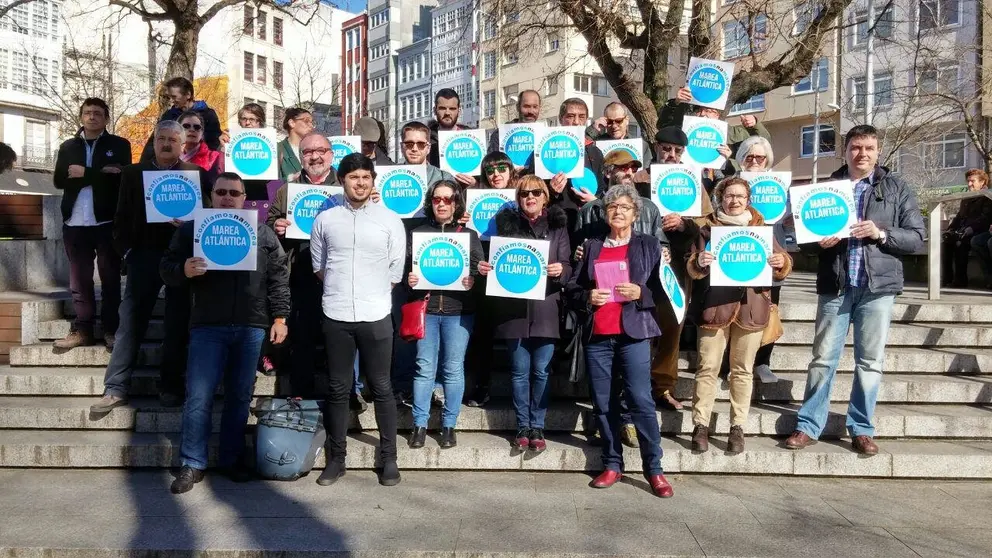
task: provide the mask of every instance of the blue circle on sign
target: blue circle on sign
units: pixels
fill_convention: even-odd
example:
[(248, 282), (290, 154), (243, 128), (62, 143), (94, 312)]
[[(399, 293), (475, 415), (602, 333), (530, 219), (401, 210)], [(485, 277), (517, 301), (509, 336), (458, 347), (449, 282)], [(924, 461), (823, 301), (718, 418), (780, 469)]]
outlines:
[(234, 219), (224, 218), (211, 222), (201, 236), (200, 242), (203, 252), (207, 259), (218, 264), (227, 266), (239, 263), (247, 256), (251, 246), (251, 232), (246, 225)]
[(319, 194), (310, 194), (297, 201), (292, 218), (297, 227), (298, 227), (306, 233), (310, 234), (314, 222), (317, 216), (325, 210), (335, 205), (333, 197), (329, 197)]
[(471, 219), (475, 229), (480, 235), (489, 237), (497, 235), (496, 224), (494, 217), (502, 208), (513, 203), (500, 196), (493, 195), (489, 195), (478, 199), (472, 210)]
[(598, 182), (594, 173), (589, 167), (584, 167), (583, 175), (581, 177), (572, 179), (572, 186), (589, 194), (595, 195), (599, 188)]
[(663, 266), (663, 275), (662, 279), (671, 296), (672, 303), (677, 307), (681, 308), (685, 306), (685, 303), (677, 278), (670, 266)]
[(504, 147), (505, 152), (515, 166), (521, 167), (526, 166), (534, 151), (534, 135), (532, 131), (525, 129), (513, 131), (506, 139)]
[(832, 192), (821, 192), (809, 197), (804, 203), (801, 209), (801, 216), (804, 226), (812, 233), (827, 237), (835, 235), (841, 232), (848, 222), (849, 216), (847, 202), (839, 195)]
[(421, 275), (429, 282), (438, 286), (447, 286), (456, 282), (460, 277), (465, 266), (464, 258), (458, 249), (449, 242), (445, 241), (436, 241), (426, 246), (418, 262)]
[(534, 288), (540, 279), (542, 270), (537, 256), (532, 252), (523, 248), (513, 248), (508, 250), (499, 257), (494, 265), (495, 272), (498, 283), (508, 292), (517, 294), (524, 293)]
[(719, 260), (723, 271), (726, 276), (734, 281), (745, 282), (753, 280), (763, 271), (767, 264), (767, 259), (763, 246), (755, 239), (746, 235), (738, 235), (725, 241), (716, 256)]
[(239, 139), (231, 148), (231, 157), (237, 171), (242, 175), (248, 177), (260, 175), (268, 169), (273, 159), (273, 154), (266, 141), (260, 138), (250, 136)]
[[(711, 126), (701, 126), (692, 131), (692, 134), (688, 137), (689, 143), (688, 150), (690, 155), (695, 162), (706, 164), (714, 161), (721, 157), (715, 146), (722, 145), (724, 141), (720, 132)], [(694, 141), (715, 142), (717, 143), (712, 147), (693, 145)], [(702, 134), (706, 138), (699, 138)]]
[(683, 212), (688, 210), (696, 200), (699, 194), (695, 179), (687, 173), (682, 171), (669, 173), (659, 185), (657, 196), (659, 200), (667, 209), (673, 212)]
[(718, 100), (726, 90), (727, 85), (726, 80), (722, 73), (715, 69), (707, 67), (701, 67), (696, 70), (689, 79), (689, 86), (693, 97), (697, 100), (704, 103), (712, 103)]
[(409, 174), (396, 174), (387, 179), (383, 185), (381, 195), (383, 203), (394, 212), (401, 215), (408, 215), (415, 212), (423, 201), (425, 193), (418, 180)]
[(175, 219), (189, 215), (196, 208), (196, 194), (195, 187), (187, 182), (176, 178), (168, 178), (158, 183), (151, 192), (151, 197), (155, 208), (161, 213), (167, 217)]
[(541, 159), (546, 169), (553, 174), (562, 173), (569, 173), (578, 165), (581, 153), (580, 148), (576, 140), (569, 136), (562, 134), (558, 134), (550, 137), (544, 143), (541, 152)]
[(773, 180), (762, 180), (752, 185), (750, 203), (762, 216), (766, 222), (776, 220), (782, 217), (786, 210), (787, 205), (788, 195), (784, 187), (779, 183)]
[(333, 158), (333, 166), (336, 170), (338, 165), (343, 158), (355, 152), (350, 145), (340, 142), (332, 142)]
[(484, 153), (481, 145), (474, 138), (460, 138), (449, 143), (445, 151), (445, 158), (448, 164), (456, 173), (463, 174), (467, 174), (473, 172), (481, 163)]

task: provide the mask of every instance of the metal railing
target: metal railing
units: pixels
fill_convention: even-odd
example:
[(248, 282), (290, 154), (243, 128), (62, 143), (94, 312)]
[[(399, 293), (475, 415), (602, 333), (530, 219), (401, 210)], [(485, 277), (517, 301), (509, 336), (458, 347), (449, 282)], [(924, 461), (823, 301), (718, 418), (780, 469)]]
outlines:
[(929, 221), (928, 232), (928, 300), (940, 300), (941, 278), (941, 263), (943, 208), (946, 202), (960, 201), (983, 196), (992, 199), (992, 191), (985, 189), (977, 191), (970, 191), (943, 196), (930, 202), (928, 217)]
[(22, 149), (17, 161), (17, 164), (20, 168), (28, 170), (54, 170), (57, 152), (58, 151), (46, 145), (25, 145)]

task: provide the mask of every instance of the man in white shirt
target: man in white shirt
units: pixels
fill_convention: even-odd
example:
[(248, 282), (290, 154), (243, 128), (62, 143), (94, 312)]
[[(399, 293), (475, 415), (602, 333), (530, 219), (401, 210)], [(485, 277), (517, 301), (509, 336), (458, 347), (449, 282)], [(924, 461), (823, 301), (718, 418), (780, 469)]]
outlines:
[(385, 486), (393, 486), (401, 482), (396, 460), (397, 412), (390, 379), (393, 326), (391, 318), (391, 290), (402, 278), (406, 254), (406, 233), (401, 219), (386, 207), (371, 201), (375, 174), (372, 160), (361, 154), (352, 154), (341, 160), (338, 170), (346, 204), (328, 209), (317, 216), (312, 229), (310, 246), (313, 269), (322, 283), (323, 332), (325, 337), (329, 390), (324, 412), (325, 429), (327, 433), (327, 466), (316, 482), (322, 486), (331, 485), (345, 473), (346, 435), (350, 417), (349, 398), (354, 378), (352, 371), (357, 349), (361, 369), (372, 394), (376, 419), (380, 434), (381, 469), (379, 483)]

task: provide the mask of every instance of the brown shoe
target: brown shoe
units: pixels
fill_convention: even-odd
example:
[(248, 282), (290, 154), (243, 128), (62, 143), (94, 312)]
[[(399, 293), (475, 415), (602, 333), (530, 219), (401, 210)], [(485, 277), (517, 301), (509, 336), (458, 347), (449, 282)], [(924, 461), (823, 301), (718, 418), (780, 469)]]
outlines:
[(104, 340), (106, 347), (108, 351), (112, 351), (114, 347), (115, 341), (115, 334), (105, 333), (104, 336)]
[(694, 452), (704, 452), (708, 451), (708, 447), (709, 427), (701, 425), (696, 425), (693, 432), (691, 440), (691, 447)]
[(65, 351), (73, 349), (82, 346), (91, 346), (95, 344), (95, 340), (91, 334), (78, 331), (71, 331), (67, 337), (55, 341), (53, 345), (55, 349)]
[(739, 454), (743, 452), (745, 443), (742, 427), (738, 425), (735, 425), (731, 427), (728, 440), (728, 453), (735, 454)]
[(803, 432), (796, 429), (785, 442), (785, 448), (793, 450), (800, 450), (805, 448), (810, 445), (814, 444), (816, 441)]
[(670, 410), (681, 411), (683, 410), (683, 405), (676, 399), (672, 396), (670, 391), (666, 391), (655, 398), (656, 404), (664, 409)]
[(96, 414), (105, 414), (120, 406), (126, 405), (128, 401), (126, 397), (122, 397), (106, 394), (99, 401), (90, 407), (90, 412)]
[(852, 445), (855, 452), (868, 456), (873, 456), (878, 454), (878, 447), (870, 436), (864, 435), (856, 436), (852, 439)]

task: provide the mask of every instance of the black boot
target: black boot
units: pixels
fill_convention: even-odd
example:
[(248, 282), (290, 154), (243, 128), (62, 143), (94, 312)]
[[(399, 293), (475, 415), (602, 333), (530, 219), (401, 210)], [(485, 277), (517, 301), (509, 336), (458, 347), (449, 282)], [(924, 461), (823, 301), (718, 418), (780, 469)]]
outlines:
[(379, 480), (379, 483), (384, 486), (394, 486), (400, 483), (401, 477), (396, 461), (389, 461), (384, 463)]
[(455, 447), (457, 444), (455, 432), (454, 428), (446, 427), (441, 429), (440, 443), (440, 447), (443, 449)]
[(340, 463), (335, 461), (331, 461), (326, 465), (324, 470), (318, 478), (316, 483), (321, 486), (329, 486), (333, 484), (346, 473), (346, 469), (344, 463)]
[(176, 478), (171, 485), (171, 492), (174, 494), (180, 494), (188, 492), (193, 489), (194, 485), (202, 481), (204, 477), (204, 471), (186, 466), (182, 466)]
[(426, 439), (426, 427), (414, 427), (414, 428), (409, 440), (409, 448), (415, 449), (424, 447)]

